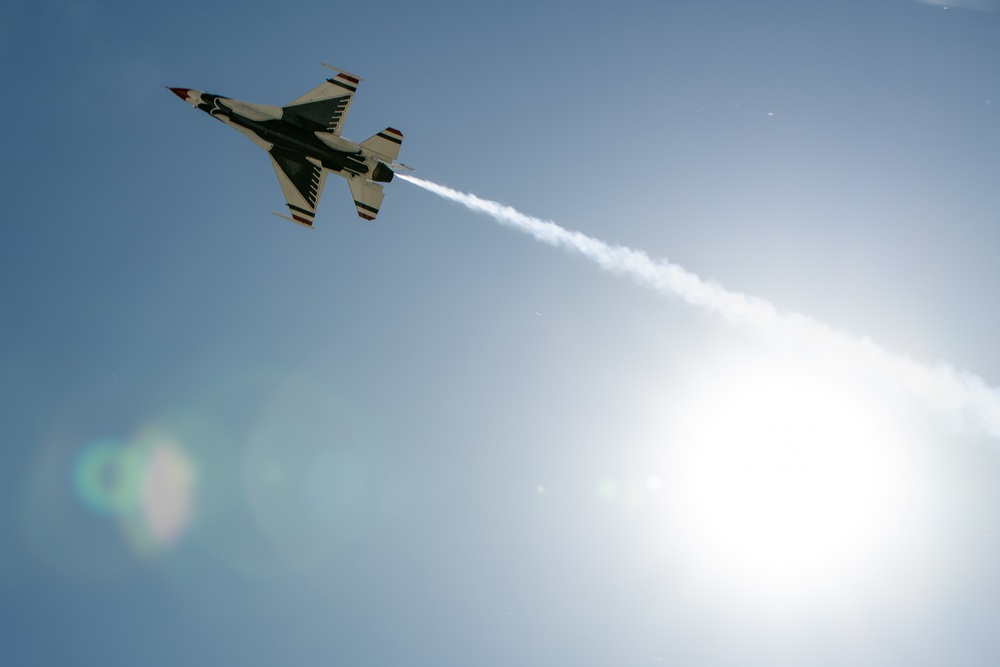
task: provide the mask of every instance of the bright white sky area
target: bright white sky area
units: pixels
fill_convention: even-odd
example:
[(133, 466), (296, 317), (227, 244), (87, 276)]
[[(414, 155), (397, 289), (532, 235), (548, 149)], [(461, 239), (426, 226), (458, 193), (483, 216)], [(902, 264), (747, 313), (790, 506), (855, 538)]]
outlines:
[[(0, 651), (2, 664), (474, 665), (993, 666), (1000, 650), (1000, 442), (986, 407), (1000, 397), (1000, 268), (1000, 14), (995, 3), (898, 0), (711, 2), (693, 3), (152, 3), (14, 1), (0, 10), (0, 64), (7, 121), (0, 256)], [(767, 300), (782, 317), (808, 316), (837, 340), (851, 340), (978, 388), (972, 408), (941, 388), (806, 336), (789, 340), (546, 245), (401, 179), (390, 183), (376, 223), (359, 220), (344, 180), (329, 177), (312, 231), (279, 220), (285, 202), (266, 155), (248, 140), (180, 101), (162, 86), (189, 87), (252, 102), (284, 105), (327, 77), (322, 61), (363, 77), (342, 134), (359, 141), (390, 125), (405, 135), (400, 157), (418, 176), (673, 264), (732, 292)]]

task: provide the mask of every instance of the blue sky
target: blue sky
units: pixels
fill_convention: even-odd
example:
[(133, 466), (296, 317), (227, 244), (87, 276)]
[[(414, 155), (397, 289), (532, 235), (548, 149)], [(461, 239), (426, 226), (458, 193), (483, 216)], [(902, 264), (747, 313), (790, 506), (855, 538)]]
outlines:
[(993, 665), (1000, 650), (1000, 461), (996, 437), (962, 428), (906, 393), (782, 347), (541, 244), (402, 181), (390, 183), (377, 223), (357, 219), (344, 182), (329, 178), (312, 232), (278, 220), (284, 201), (268, 161), (254, 145), (177, 100), (163, 86), (191, 87), (257, 103), (283, 104), (320, 83), (325, 61), (364, 77), (343, 134), (359, 141), (390, 125), (406, 135), (400, 158), (421, 176), (680, 264), (690, 271), (931, 365), (944, 361), (1000, 387), (997, 250), (1000, 246), (1000, 15), (995, 4), (895, 0), (824, 2), (695, 3), (226, 3), (16, 2), (0, 10), (0, 61), (7, 125), (0, 252), (0, 656), (5, 664), (697, 665)]

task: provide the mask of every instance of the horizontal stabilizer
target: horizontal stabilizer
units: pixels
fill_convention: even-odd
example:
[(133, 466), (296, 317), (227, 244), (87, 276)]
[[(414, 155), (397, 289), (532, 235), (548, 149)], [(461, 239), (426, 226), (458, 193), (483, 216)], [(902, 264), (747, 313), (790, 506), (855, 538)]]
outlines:
[(386, 162), (393, 162), (398, 156), (403, 138), (402, 133), (394, 128), (389, 127), (361, 143), (361, 146), (374, 153)]
[(370, 221), (374, 220), (377, 215), (384, 197), (382, 186), (364, 178), (358, 177), (349, 179), (349, 185), (359, 216), (364, 219)]

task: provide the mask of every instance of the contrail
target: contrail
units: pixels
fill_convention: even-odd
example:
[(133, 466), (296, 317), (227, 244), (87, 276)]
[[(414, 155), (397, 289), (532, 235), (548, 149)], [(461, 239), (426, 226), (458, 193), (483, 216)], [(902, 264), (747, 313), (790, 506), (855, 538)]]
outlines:
[(721, 317), (734, 325), (757, 332), (770, 340), (807, 349), (828, 359), (851, 364), (864, 371), (876, 374), (891, 384), (916, 396), (953, 419), (956, 424), (1000, 438), (1000, 393), (977, 376), (959, 371), (944, 363), (930, 366), (888, 351), (866, 338), (860, 338), (834, 329), (806, 315), (780, 312), (767, 300), (726, 289), (666, 260), (655, 260), (642, 251), (606, 243), (577, 232), (570, 231), (554, 223), (529, 216), (511, 207), (405, 174), (395, 175), (442, 197), (459, 203), (474, 211), (487, 214), (501, 224), (528, 233), (544, 243), (578, 253), (591, 260), (610, 273), (629, 277), (663, 295), (674, 296)]

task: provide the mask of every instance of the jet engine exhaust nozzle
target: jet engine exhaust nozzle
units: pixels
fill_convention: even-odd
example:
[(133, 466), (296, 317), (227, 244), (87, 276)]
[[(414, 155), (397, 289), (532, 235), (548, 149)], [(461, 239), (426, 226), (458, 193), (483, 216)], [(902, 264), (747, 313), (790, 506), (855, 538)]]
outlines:
[(392, 181), (394, 174), (393, 170), (384, 163), (379, 161), (372, 173), (371, 181), (388, 183)]

